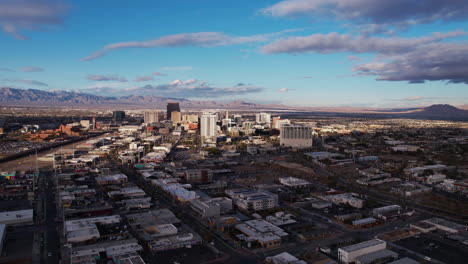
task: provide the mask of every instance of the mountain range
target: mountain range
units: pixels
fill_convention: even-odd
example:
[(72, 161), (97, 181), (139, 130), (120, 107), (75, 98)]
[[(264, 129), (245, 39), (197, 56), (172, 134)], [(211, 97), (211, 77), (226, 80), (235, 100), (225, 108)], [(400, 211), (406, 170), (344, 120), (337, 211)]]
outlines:
[[(163, 97), (154, 95), (140, 96), (133, 95), (118, 97), (113, 97), (96, 95), (74, 91), (57, 90), (51, 91), (47, 91), (36, 89), (21, 89), (6, 87), (0, 87), (0, 104), (6, 106), (61, 106), (65, 106), (76, 107), (80, 106), (101, 107), (116, 107), (139, 108), (147, 107), (160, 108), (165, 108), (168, 102), (177, 102), (183, 107), (192, 109), (199, 108), (238, 108), (243, 109), (258, 108), (262, 108), (262, 105), (240, 101), (234, 101), (226, 103), (213, 101), (196, 101), (180, 98)], [(272, 105), (267, 105), (266, 108), (270, 107)]]
[[(126, 109), (147, 108), (165, 108), (168, 102), (178, 102), (182, 108), (189, 109), (225, 109), (248, 110), (281, 110), (302, 112), (323, 113), (346, 113), (350, 115), (364, 115), (385, 117), (442, 119), (451, 120), (468, 120), (468, 110), (461, 109), (450, 105), (434, 105), (427, 107), (415, 108), (380, 109), (360, 107), (294, 107), (278, 104), (259, 104), (242, 101), (221, 102), (211, 101), (198, 101), (179, 98), (164, 97), (152, 95), (143, 96), (129, 95), (131, 96), (114, 97), (94, 95), (77, 91), (69, 91), (61, 90), (47, 91), (36, 89), (20, 89), (8, 87), (0, 87), (0, 106), (44, 107), (57, 106), (100, 108), (122, 108)], [(468, 104), (460, 107), (468, 109)]]

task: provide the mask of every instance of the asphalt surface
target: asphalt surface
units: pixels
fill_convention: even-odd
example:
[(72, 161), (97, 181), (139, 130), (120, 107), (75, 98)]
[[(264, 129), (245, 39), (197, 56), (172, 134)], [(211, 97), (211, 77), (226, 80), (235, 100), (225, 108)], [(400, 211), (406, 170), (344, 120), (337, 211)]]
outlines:
[(54, 185), (54, 175), (50, 172), (41, 172), (40, 180), (40, 200), (43, 204), (43, 212), (40, 212), (41, 221), (38, 227), (41, 232), (42, 247), (41, 248), (41, 263), (60, 263), (60, 247), (58, 230), (58, 223), (56, 223), (57, 212), (55, 202), (55, 195), (56, 189)]

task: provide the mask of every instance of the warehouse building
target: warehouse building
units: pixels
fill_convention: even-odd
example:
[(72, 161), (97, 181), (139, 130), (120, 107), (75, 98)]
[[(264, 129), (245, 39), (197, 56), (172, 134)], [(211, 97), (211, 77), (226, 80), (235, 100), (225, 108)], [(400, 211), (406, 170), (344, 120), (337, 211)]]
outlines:
[(358, 257), (375, 252), (381, 250), (386, 249), (386, 242), (382, 240), (378, 239), (374, 239), (372, 240), (366, 241), (356, 244), (344, 247), (338, 249), (338, 258), (340, 262), (346, 264), (355, 262)]

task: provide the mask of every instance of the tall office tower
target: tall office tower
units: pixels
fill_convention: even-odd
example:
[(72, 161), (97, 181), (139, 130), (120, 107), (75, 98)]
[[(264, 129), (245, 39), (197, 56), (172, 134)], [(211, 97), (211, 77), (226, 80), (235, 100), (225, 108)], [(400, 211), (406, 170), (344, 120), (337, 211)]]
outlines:
[(231, 119), (224, 119), (221, 121), (221, 125), (223, 126), (227, 126), (225, 127), (229, 126), (230, 122), (231, 124)]
[(312, 143), (313, 141), (312, 136), (313, 130), (311, 126), (302, 125), (298, 124), (290, 125), (292, 124), (283, 124), (280, 129), (280, 144), (281, 146), (297, 148), (305, 148), (312, 147)]
[(216, 122), (217, 116), (213, 114), (207, 113), (203, 113), (200, 118), (200, 134), (202, 138), (214, 138), (216, 135), (217, 130), (216, 127)]
[(179, 103), (168, 103), (167, 106), (167, 120), (172, 120), (171, 118), (172, 116), (171, 117), (172, 112), (176, 111), (180, 112), (180, 108)]
[(290, 120), (288, 119), (280, 119), (280, 117), (274, 117), (273, 119), (272, 128), (276, 129), (280, 129), (282, 125), (289, 124), (290, 124)]
[(148, 112), (144, 112), (144, 123), (149, 124), (150, 124), (154, 123), (159, 122), (159, 113), (156, 111), (146, 111)]
[(252, 129), (254, 125), (255, 124), (251, 121), (244, 121), (242, 124), (242, 129), (245, 130)]
[(180, 124), (181, 122), (181, 112), (179, 111), (173, 111), (171, 115), (171, 119), (174, 125)]
[(240, 115), (234, 115), (234, 122), (237, 123), (237, 126), (241, 126), (242, 124), (242, 116)]
[(271, 122), (271, 115), (267, 113), (258, 113), (260, 114), (256, 114), (256, 122), (260, 124), (270, 124)]
[(225, 115), (225, 119), (229, 119), (229, 114), (228, 110), (226, 110)]
[(113, 121), (115, 122), (119, 122), (123, 121), (124, 118), (125, 120), (125, 112), (123, 111), (113, 111)]
[(272, 120), (272, 128), (278, 129), (279, 128), (278, 121), (282, 118), (279, 116), (275, 117), (273, 117)]

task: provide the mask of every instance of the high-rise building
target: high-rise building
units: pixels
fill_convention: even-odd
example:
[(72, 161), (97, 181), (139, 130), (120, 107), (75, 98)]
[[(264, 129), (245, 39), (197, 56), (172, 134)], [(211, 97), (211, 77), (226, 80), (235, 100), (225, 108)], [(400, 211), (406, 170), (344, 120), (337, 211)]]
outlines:
[(291, 125), (286, 124), (281, 126), (280, 131), (280, 144), (281, 146), (297, 148), (305, 148), (312, 147), (313, 137), (312, 139), (313, 130), (311, 126), (302, 125), (298, 124)]
[(172, 115), (170, 114), (175, 111), (180, 112), (180, 108), (179, 103), (168, 103), (167, 106), (167, 120), (172, 120)]
[(282, 125), (289, 124), (290, 124), (290, 120), (288, 119), (280, 119), (279, 115), (278, 117), (274, 117), (273, 120), (272, 124), (272, 128), (276, 129), (280, 129)]
[(240, 115), (234, 115), (234, 118), (235, 124), (236, 122), (238, 126), (241, 126), (242, 124), (242, 116)]
[(251, 121), (244, 121), (242, 124), (242, 129), (245, 130), (252, 129), (254, 125), (255, 124)]
[(260, 114), (256, 114), (256, 123), (263, 124), (270, 124), (271, 122), (271, 115), (267, 113), (258, 113)]
[(115, 122), (119, 122), (123, 121), (124, 118), (125, 120), (125, 112), (123, 111), (113, 111), (113, 121)]
[(179, 111), (173, 111), (171, 115), (171, 119), (174, 125), (180, 124), (181, 122), (181, 112)]
[(202, 138), (212, 138), (216, 136), (216, 120), (217, 116), (213, 114), (207, 113), (205, 113), (201, 115), (200, 120), (200, 134)]
[(146, 111), (148, 112), (144, 112), (144, 123), (149, 124), (150, 124), (154, 123), (159, 122), (159, 113), (156, 111)]
[(229, 119), (229, 114), (228, 110), (226, 110), (225, 115), (225, 119)]
[(279, 128), (278, 123), (278, 121), (282, 118), (279, 116), (275, 117), (273, 117), (272, 120), (272, 128), (276, 128), (275, 129)]
[(198, 121), (198, 115), (193, 114), (190, 114), (186, 115), (182, 115), (182, 121), (188, 123), (197, 123)]

